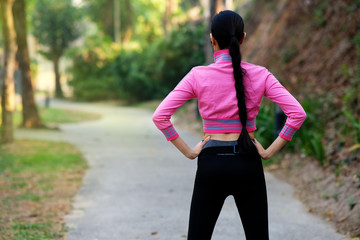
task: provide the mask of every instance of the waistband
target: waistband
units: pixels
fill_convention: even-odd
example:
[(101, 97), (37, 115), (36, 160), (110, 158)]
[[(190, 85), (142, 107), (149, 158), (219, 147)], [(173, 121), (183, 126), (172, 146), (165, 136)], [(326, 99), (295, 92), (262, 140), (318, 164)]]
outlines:
[(204, 145), (203, 149), (211, 147), (216, 147), (229, 146), (233, 146), (238, 144), (237, 141), (227, 141), (215, 140), (211, 140), (211, 139)]
[(207, 154), (224, 155), (228, 155), (232, 156), (235, 155), (239, 155), (240, 153), (239, 146), (237, 145), (233, 145), (235, 146), (225, 146), (209, 147), (201, 151), (200, 155), (203, 154)]
[(238, 141), (227, 141), (213, 140), (209, 140), (204, 146), (202, 151), (201, 152), (202, 154), (206, 153), (207, 154), (226, 155), (235, 155), (239, 154), (239, 146), (237, 142)]

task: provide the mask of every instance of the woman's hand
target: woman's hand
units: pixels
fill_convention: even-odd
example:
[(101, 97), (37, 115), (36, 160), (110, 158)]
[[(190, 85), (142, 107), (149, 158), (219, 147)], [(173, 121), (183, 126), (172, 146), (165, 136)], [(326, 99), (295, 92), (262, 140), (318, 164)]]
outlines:
[(272, 144), (265, 150), (261, 144), (255, 139), (253, 140), (256, 147), (261, 157), (265, 160), (267, 160), (271, 158), (277, 153), (281, 150), (281, 149), (287, 142), (288, 141), (284, 139), (279, 136), (278, 136)]
[(183, 153), (186, 157), (192, 160), (196, 158), (200, 153), (206, 143), (210, 140), (210, 136), (209, 136), (198, 143), (194, 148), (190, 148), (184, 141), (180, 136), (173, 140), (171, 140), (171, 141), (179, 151)]
[(259, 142), (254, 138), (253, 140), (254, 144), (256, 147), (258, 151), (258, 152), (262, 159), (266, 160), (270, 159), (270, 157), (267, 152), (260, 143), (261, 142)]
[(208, 136), (208, 137), (199, 142), (192, 150), (192, 153), (188, 156), (187, 157), (192, 160), (196, 158), (200, 153), (206, 143), (210, 140), (210, 136)]

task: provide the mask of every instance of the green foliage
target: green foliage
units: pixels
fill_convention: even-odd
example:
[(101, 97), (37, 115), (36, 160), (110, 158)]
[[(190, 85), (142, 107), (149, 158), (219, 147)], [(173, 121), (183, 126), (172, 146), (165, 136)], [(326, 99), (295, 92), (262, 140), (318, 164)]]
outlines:
[(286, 49), (283, 55), (283, 57), (282, 62), (285, 64), (290, 62), (298, 53), (297, 49), (296, 48), (292, 48), (290, 49)]
[(345, 93), (343, 97), (343, 102), (342, 111), (343, 115), (340, 116), (339, 127), (344, 136), (349, 136), (353, 139), (354, 143), (360, 143), (360, 94), (359, 96), (360, 88), (360, 36), (359, 34), (354, 37), (355, 44), (357, 49), (358, 60), (358, 64), (355, 68), (351, 68), (344, 64), (341, 67), (341, 71), (348, 81), (348, 85), (345, 90)]
[(184, 24), (173, 30), (168, 38), (162, 38), (146, 46), (142, 50), (126, 49), (124, 48), (119, 51), (109, 42), (100, 38), (90, 38), (85, 42), (85, 46), (81, 49), (74, 50), (70, 55), (73, 60), (73, 66), (70, 70), (73, 76), (70, 84), (74, 87), (74, 99), (80, 100), (126, 99), (132, 101), (139, 101), (160, 98), (164, 97), (167, 93), (173, 89), (192, 67), (204, 63), (203, 42), (204, 26), (193, 27), (188, 24)]
[(118, 51), (109, 38), (97, 35), (93, 35), (85, 40), (83, 47), (71, 49), (68, 53), (69, 58), (73, 59), (73, 65), (68, 71), (72, 73), (72, 78), (69, 83), (73, 88), (74, 92), (73, 93), (74, 99), (79, 100), (91, 101), (98, 100), (114, 99), (118, 97), (117, 87), (114, 80), (112, 65), (112, 62)]
[(272, 142), (274, 139), (274, 125), (275, 127), (274, 120), (275, 115), (274, 112), (274, 104), (262, 104), (262, 105), (256, 118), (258, 128), (256, 131), (256, 136), (257, 140), (263, 144), (263, 146), (269, 146)]
[(310, 156), (314, 156), (319, 162), (323, 167), (328, 161), (324, 146), (322, 142), (322, 137), (323, 139), (325, 128), (324, 130), (326, 119), (317, 117), (322, 115), (316, 111), (322, 110), (323, 103), (317, 99), (308, 99), (302, 102), (302, 106), (307, 114), (307, 118), (303, 124), (300, 130), (298, 130), (296, 134), (296, 138), (287, 145), (290, 150), (295, 150), (302, 149), (306, 154)]
[(45, 57), (51, 60), (55, 57), (59, 57), (63, 55), (64, 51), (68, 48), (70, 43), (80, 36), (80, 32), (78, 24), (81, 17), (80, 11), (72, 5), (72, 1), (70, 0), (57, 1), (47, 0), (37, 0), (33, 17), (33, 31), (34, 35), (38, 40), (40, 44), (47, 48), (41, 52)]
[[(356, 48), (357, 52), (357, 56), (360, 57), (360, 33), (357, 33), (354, 37), (354, 41)], [(360, 64), (359, 61), (360, 61), (359, 59), (358, 64)]]
[[(323, 143), (322, 144), (322, 139), (324, 135), (324, 122), (319, 120), (316, 110), (323, 104), (315, 99), (310, 99), (302, 102), (302, 106), (303, 106), (307, 115), (307, 119), (303, 124), (300, 130), (297, 131), (296, 135), (291, 142), (287, 143), (287, 148), (291, 151), (299, 151), (301, 148), (308, 156), (314, 156), (319, 162), (322, 166), (328, 161)], [(274, 139), (274, 111), (273, 104), (264, 103), (261, 107), (259, 112), (257, 116), (257, 126), (259, 126), (256, 132), (256, 138), (265, 146), (269, 146)]]
[[(2, 191), (2, 197), (0, 200), (0, 239), (32, 239), (36, 240), (43, 239), (62, 239), (66, 228), (58, 221), (63, 212), (62, 208), (54, 209), (54, 202), (60, 202), (62, 206), (66, 206), (69, 196), (69, 188), (72, 189), (80, 174), (87, 168), (87, 163), (82, 157), (79, 151), (70, 144), (66, 143), (32, 140), (16, 140), (14, 143), (0, 146), (0, 153), (1, 157), (0, 166), (0, 188)], [(72, 187), (65, 188), (60, 183), (68, 182)], [(29, 219), (27, 213), (22, 212), (31, 212), (31, 219)], [(47, 211), (38, 210), (43, 206)]]
[(162, 30), (163, 13), (165, 6), (165, 2), (160, 0), (139, 0), (135, 1), (127, 0), (119, 0), (119, 9), (115, 9), (114, 2), (113, 0), (84, 0), (85, 5), (84, 10), (86, 14), (91, 20), (95, 22), (100, 29), (104, 33), (113, 40), (115, 40), (114, 25), (114, 12), (118, 11), (120, 22), (120, 29), (121, 41), (128, 41), (136, 38), (141, 45), (146, 45), (152, 42), (163, 34)]
[(346, 131), (353, 139), (355, 143), (360, 142), (360, 122), (355, 119), (355, 116), (354, 116), (348, 111), (344, 109), (343, 108), (343, 112), (350, 124), (350, 129), (345, 129), (351, 131)]
[(355, 196), (351, 195), (353, 196), (349, 196), (348, 199), (348, 204), (350, 212), (356, 205), (357, 203)]
[(141, 52), (125, 52), (117, 57), (114, 66), (116, 73), (116, 79), (122, 91), (122, 95), (126, 98), (136, 100), (146, 100), (163, 97), (167, 93), (174, 88), (181, 79), (191, 68), (204, 62), (203, 47), (203, 38), (204, 30), (203, 26), (194, 28), (186, 24), (171, 32), (169, 39), (162, 39), (148, 46)]
[(29, 222), (25, 223), (16, 223), (11, 226), (12, 231), (15, 231), (16, 233), (13, 239), (16, 240), (24, 239), (29, 240), (52, 239), (57, 239), (62, 237), (62, 234), (55, 233), (51, 232), (51, 223), (34, 223)]
[(37, 144), (33, 144), (33, 149), (24, 149), (20, 152), (16, 154), (12, 153), (2, 152), (2, 159), (0, 167), (0, 173), (6, 170), (16, 173), (27, 171), (39, 173), (50, 171), (50, 172), (63, 170), (68, 169), (73, 169), (85, 163), (82, 158), (78, 153), (73, 150), (69, 151), (68, 149), (72, 149), (70, 145), (66, 143), (59, 143), (43, 142), (43, 143), (39, 141)]
[(332, 198), (333, 196), (333, 198), (337, 203), (339, 194), (338, 192), (334, 192)]
[(202, 26), (195, 28), (185, 24), (172, 32), (168, 39), (162, 39), (149, 46), (139, 53), (134, 51), (130, 52), (125, 52), (119, 55), (115, 61), (114, 66), (116, 73), (116, 79), (119, 85), (123, 97), (134, 100), (145, 100), (161, 98), (176, 86), (179, 81), (189, 72), (192, 67), (202, 64), (205, 60), (203, 52), (203, 39), (204, 29)]
[(328, 5), (328, 0), (324, 1), (320, 1), (319, 5), (314, 8), (313, 9), (313, 18), (312, 25), (315, 27), (323, 27), (326, 25), (327, 21), (325, 17), (325, 12)]

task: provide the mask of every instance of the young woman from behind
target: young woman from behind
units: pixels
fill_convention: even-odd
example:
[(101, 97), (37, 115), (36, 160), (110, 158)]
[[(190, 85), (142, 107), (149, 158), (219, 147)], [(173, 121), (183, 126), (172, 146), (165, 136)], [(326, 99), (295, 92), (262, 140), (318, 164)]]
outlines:
[[(299, 103), (279, 82), (266, 68), (241, 61), (240, 45), (244, 42), (246, 35), (243, 21), (240, 15), (232, 11), (222, 11), (213, 18), (211, 26), (211, 40), (214, 51), (214, 63), (207, 66), (194, 67), (167, 96), (158, 107), (153, 116), (154, 123), (164, 134), (168, 141), (172, 142), (189, 160), (198, 157), (198, 166), (191, 205), (188, 235), (188, 240), (210, 240), (218, 217), (225, 200), (229, 195), (233, 195), (243, 226), (247, 240), (269, 240), (268, 225), (267, 194), (261, 158), (268, 159), (274, 156), (292, 137), (297, 129), (298, 130), (307, 116)], [(256, 117), (260, 107), (260, 103), (263, 96), (267, 97), (279, 105), (287, 116), (284, 127), (279, 135), (271, 145), (266, 149), (253, 137), (256, 129)], [(179, 135), (171, 123), (170, 119), (177, 109), (188, 100), (193, 98), (198, 98), (199, 111), (203, 119), (204, 138), (194, 148), (190, 148)]]

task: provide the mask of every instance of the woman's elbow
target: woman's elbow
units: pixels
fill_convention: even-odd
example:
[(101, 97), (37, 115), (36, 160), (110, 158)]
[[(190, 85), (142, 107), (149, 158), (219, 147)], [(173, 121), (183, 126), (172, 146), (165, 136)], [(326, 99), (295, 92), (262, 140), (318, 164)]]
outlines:
[(298, 116), (299, 121), (301, 121), (301, 124), (304, 122), (307, 116), (306, 111), (305, 113), (304, 109), (301, 109), (301, 111), (299, 111)]
[(152, 117), (152, 119), (153, 123), (157, 126), (159, 122), (159, 117), (157, 113), (155, 112)]

